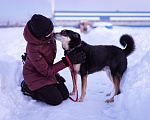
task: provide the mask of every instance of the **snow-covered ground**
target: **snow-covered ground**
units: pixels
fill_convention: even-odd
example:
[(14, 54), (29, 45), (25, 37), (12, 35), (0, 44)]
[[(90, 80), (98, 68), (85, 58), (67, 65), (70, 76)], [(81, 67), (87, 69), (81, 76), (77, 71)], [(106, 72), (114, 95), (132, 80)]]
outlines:
[[(150, 104), (150, 28), (145, 28), (115, 27), (114, 26), (112, 30), (102, 26), (92, 30), (87, 34), (81, 34), (79, 29), (71, 28), (67, 28), (75, 31), (80, 33), (82, 40), (83, 40), (90, 44), (97, 45), (99, 44), (104, 45), (114, 45), (118, 46), (122, 48), (119, 42), (119, 39), (122, 34), (128, 34), (132, 35), (135, 41), (136, 47), (136, 51), (128, 57), (128, 67), (122, 79), (121, 84), (121, 94), (115, 97), (115, 101), (112, 103), (105, 103), (105, 100), (109, 98), (105, 95), (113, 90), (113, 85), (107, 77), (105, 72), (102, 71), (89, 75), (88, 80), (87, 90), (87, 94), (83, 102), (73, 102), (69, 99), (65, 100), (64, 102), (57, 106), (51, 106), (44, 103), (33, 100), (29, 97), (22, 94), (20, 90), (21, 89), (20, 84), (23, 79), (22, 74), (22, 67), (21, 56), (25, 51), (26, 43), (23, 37), (23, 28), (10, 28), (0, 29), (0, 120), (70, 120), (68, 119), (75, 120), (150, 120), (149, 108)], [(69, 69), (67, 68), (59, 72), (66, 80), (66, 84), (70, 92), (72, 89), (72, 82)], [(61, 47), (61, 43), (57, 41), (57, 53), (56, 62), (61, 59), (63, 55), (63, 51)], [(79, 97), (81, 93), (81, 87), (80, 76), (78, 76), (78, 83)], [(55, 32), (59, 31), (65, 28), (62, 27), (55, 27)]]

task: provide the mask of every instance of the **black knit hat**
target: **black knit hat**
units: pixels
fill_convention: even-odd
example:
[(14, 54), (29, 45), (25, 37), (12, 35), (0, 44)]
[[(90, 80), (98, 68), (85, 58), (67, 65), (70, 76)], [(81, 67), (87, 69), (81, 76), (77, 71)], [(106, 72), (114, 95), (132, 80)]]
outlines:
[(44, 37), (48, 35), (53, 31), (54, 27), (52, 21), (48, 18), (42, 15), (38, 14), (34, 14), (31, 19), (30, 24), (31, 24), (31, 28), (34, 34), (38, 37)]

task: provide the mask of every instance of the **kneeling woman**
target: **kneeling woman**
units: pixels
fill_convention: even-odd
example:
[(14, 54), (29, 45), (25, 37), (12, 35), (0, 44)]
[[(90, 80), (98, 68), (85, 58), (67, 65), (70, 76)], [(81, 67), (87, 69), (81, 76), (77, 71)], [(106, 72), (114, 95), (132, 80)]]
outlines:
[[(64, 83), (64, 78), (59, 75), (58, 72), (63, 69), (70, 65), (69, 64), (64, 56), (59, 62), (58, 62), (54, 64), (54, 60), (56, 56), (56, 42), (53, 36), (53, 33), (54, 29), (53, 24), (50, 19), (42, 15), (36, 14), (32, 16), (32, 18), (27, 23), (24, 30), (24, 37), (27, 42), (26, 51), (27, 54), (24, 66), (23, 67), (23, 72), (24, 80), (21, 85), (23, 93), (28, 95), (32, 97), (34, 99), (39, 100), (51, 105), (56, 105), (60, 104), (63, 100), (65, 100), (69, 97), (69, 93)], [(68, 55), (69, 58), (72, 64), (76, 64), (84, 62), (85, 56), (83, 52), (81, 52), (74, 55)]]

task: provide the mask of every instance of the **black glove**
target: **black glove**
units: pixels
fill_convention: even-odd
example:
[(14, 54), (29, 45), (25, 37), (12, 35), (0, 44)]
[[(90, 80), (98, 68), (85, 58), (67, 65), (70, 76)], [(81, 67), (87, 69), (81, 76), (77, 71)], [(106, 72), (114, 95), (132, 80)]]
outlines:
[(27, 56), (27, 53), (23, 53), (25, 54), (21, 56), (23, 61), (25, 61)]
[[(67, 54), (68, 57), (72, 65), (75, 64), (84, 63), (85, 62), (85, 58), (86, 58), (85, 54), (82, 50), (82, 52), (79, 52), (75, 54)], [(66, 64), (64, 65), (69, 66), (69, 64), (65, 56), (64, 58), (63, 56), (62, 61)]]

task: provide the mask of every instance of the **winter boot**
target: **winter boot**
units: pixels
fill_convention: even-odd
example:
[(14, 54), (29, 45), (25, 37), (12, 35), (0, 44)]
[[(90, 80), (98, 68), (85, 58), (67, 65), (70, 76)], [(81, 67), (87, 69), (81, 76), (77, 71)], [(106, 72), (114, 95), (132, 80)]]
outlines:
[(24, 79), (21, 83), (21, 90), (25, 96), (26, 95), (31, 96), (32, 94), (32, 92), (28, 87), (24, 81)]

